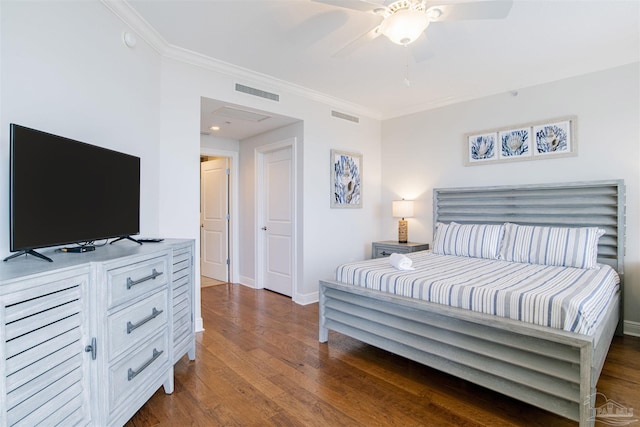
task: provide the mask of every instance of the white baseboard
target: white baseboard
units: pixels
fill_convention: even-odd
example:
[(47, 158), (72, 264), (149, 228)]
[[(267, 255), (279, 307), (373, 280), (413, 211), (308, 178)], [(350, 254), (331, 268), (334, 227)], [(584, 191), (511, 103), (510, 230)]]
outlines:
[[(309, 294), (298, 294), (293, 296), (292, 300), (298, 304), (302, 305), (306, 305), (318, 302), (319, 298), (317, 291)], [(239, 284), (254, 289), (258, 289), (255, 285), (255, 280), (252, 278), (244, 276), (240, 276), (239, 280)]]
[(640, 337), (640, 322), (626, 321), (626, 319), (623, 323), (623, 334), (628, 335)]
[(240, 276), (239, 279), (239, 283), (242, 285), (255, 289), (255, 280), (252, 278), (244, 276)]
[(306, 305), (318, 302), (319, 298), (319, 294), (317, 291), (309, 294), (297, 294), (293, 300), (296, 303), (302, 305)]
[(205, 330), (203, 326), (203, 321), (202, 317), (200, 317), (196, 319), (195, 330), (195, 332), (202, 332)]

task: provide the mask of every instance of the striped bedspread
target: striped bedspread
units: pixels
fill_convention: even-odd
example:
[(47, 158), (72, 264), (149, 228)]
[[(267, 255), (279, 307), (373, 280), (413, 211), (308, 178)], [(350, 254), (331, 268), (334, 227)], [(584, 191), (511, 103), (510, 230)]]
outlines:
[(414, 271), (400, 271), (391, 266), (388, 257), (340, 265), (336, 272), (336, 281), (404, 296), (555, 328), (588, 335), (594, 332), (602, 316), (618, 290), (619, 278), (615, 270), (604, 264), (595, 269), (585, 269), (517, 263), (496, 260), (433, 254), (430, 250), (406, 254), (413, 262)]

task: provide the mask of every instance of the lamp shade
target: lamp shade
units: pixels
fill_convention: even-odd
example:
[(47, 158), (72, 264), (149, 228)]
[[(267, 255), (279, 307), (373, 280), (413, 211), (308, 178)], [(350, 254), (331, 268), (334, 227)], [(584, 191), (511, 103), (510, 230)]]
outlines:
[(424, 31), (430, 23), (429, 18), (423, 11), (407, 9), (398, 11), (384, 20), (380, 27), (381, 32), (394, 43), (401, 45), (406, 45), (411, 43), (417, 39)]
[(406, 200), (397, 200), (392, 202), (392, 217), (404, 218), (413, 217), (414, 215), (414, 201)]

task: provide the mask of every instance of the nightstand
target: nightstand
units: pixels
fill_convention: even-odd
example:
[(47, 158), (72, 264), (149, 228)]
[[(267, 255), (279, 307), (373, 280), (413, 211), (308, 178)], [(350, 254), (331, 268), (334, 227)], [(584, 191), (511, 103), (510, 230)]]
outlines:
[(387, 257), (394, 253), (402, 253), (400, 254), (415, 252), (429, 249), (429, 244), (423, 243), (407, 242), (409, 243), (400, 243), (396, 241), (380, 241), (372, 243), (372, 258), (378, 258)]

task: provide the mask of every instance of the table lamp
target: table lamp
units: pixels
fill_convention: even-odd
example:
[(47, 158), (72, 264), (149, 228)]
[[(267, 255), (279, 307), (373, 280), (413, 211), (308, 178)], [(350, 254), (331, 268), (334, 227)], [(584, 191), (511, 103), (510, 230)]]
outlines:
[(392, 202), (392, 216), (397, 218), (401, 218), (398, 222), (398, 243), (408, 243), (408, 222), (404, 218), (413, 217), (414, 213), (414, 205), (413, 201), (406, 200), (402, 199), (403, 200), (397, 200)]

